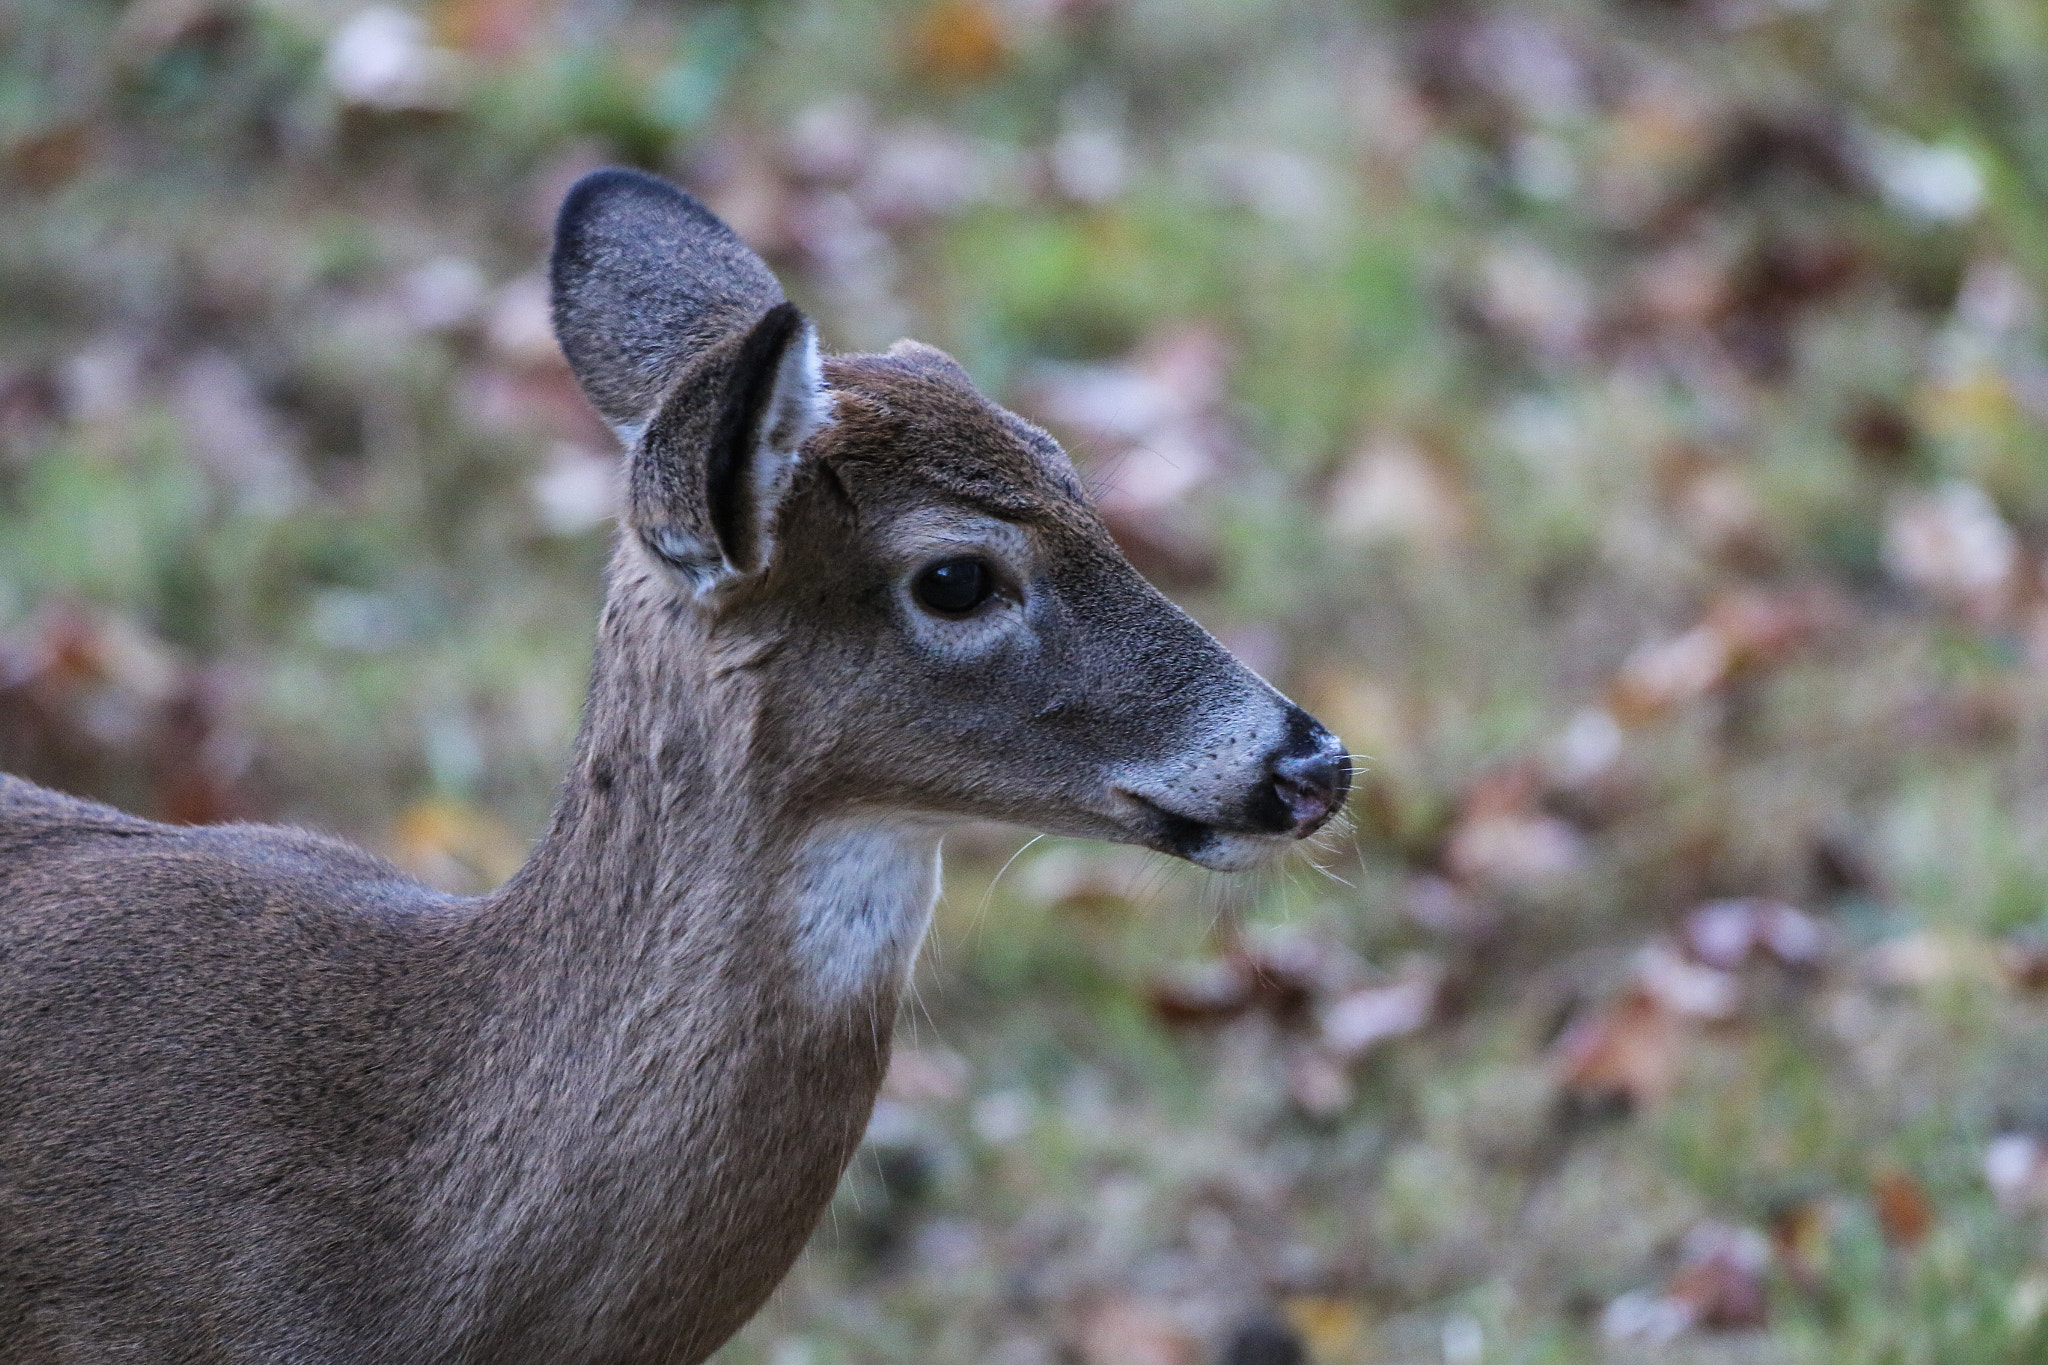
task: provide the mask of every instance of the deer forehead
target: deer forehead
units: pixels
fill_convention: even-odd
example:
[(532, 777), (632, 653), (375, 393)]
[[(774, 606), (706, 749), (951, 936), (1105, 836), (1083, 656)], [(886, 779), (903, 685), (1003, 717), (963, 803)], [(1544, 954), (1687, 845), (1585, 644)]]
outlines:
[(815, 451), (846, 473), (856, 489), (881, 494), (921, 486), (1011, 520), (1094, 521), (1087, 497), (1068, 457), (1050, 435), (984, 398), (955, 366), (941, 372), (909, 368), (899, 355), (830, 358), (824, 370), (833, 393), (835, 421), (815, 438)]

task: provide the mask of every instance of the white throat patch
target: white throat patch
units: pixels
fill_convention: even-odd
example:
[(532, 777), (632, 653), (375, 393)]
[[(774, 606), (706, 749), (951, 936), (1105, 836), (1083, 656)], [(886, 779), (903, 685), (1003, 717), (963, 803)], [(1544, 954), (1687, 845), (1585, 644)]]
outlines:
[(795, 871), (796, 950), (826, 998), (837, 1000), (886, 980), (892, 989), (902, 989), (928, 926), (939, 885), (938, 831), (876, 820), (839, 822), (816, 831), (799, 850)]

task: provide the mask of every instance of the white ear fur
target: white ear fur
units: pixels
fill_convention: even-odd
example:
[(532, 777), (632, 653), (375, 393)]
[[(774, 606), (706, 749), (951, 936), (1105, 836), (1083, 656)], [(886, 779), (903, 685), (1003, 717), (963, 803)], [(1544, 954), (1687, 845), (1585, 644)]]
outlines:
[[(791, 486), (803, 443), (831, 419), (831, 399), (823, 381), (821, 358), (814, 327), (806, 320), (780, 356), (771, 389), (759, 412), (748, 467), (748, 505), (754, 519), (756, 572), (766, 567), (774, 551), (772, 530), (779, 505)], [(714, 540), (701, 540), (673, 526), (659, 526), (642, 533), (645, 544), (696, 598), (706, 598), (747, 572), (729, 561)], [(645, 422), (631, 432), (636, 442), (645, 433)]]
[(823, 384), (822, 367), (815, 327), (806, 319), (780, 358), (772, 390), (759, 416), (755, 448), (749, 461), (751, 506), (756, 518), (756, 542), (759, 567), (765, 568), (773, 553), (772, 528), (778, 506), (790, 487), (803, 442), (831, 420), (829, 395)]

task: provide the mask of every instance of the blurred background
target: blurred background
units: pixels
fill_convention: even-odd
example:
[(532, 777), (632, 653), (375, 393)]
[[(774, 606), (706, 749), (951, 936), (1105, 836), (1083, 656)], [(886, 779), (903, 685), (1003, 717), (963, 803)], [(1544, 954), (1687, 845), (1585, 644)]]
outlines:
[(541, 267), (554, 204), (583, 170), (624, 161), (693, 186), (770, 260), (837, 350), (922, 337), (1069, 444), (1134, 561), (1367, 756), (1347, 829), (1262, 879), (1215, 879), (1143, 854), (975, 829), (949, 842), (950, 882), (869, 1142), (791, 1282), (721, 1359), (736, 1365), (1250, 1365), (1624, 1361), (1989, 1363), (2048, 1361), (2048, 367), (2048, 9), (2035, 0), (809, 0), (689, 8), (622, 0), (9, 0), (0, 10), (0, 767), (169, 820), (281, 819), (346, 833), (446, 888), (480, 889), (507, 875), (544, 819), (581, 703), (617, 460), (550, 340)]

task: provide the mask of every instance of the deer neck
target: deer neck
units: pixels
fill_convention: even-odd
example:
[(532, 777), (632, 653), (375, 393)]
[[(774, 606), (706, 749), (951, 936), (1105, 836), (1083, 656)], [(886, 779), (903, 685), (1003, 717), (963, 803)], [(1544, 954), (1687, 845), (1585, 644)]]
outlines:
[[(936, 892), (936, 832), (887, 815), (797, 809), (781, 791), (760, 742), (760, 708), (745, 667), (726, 668), (704, 641), (654, 641), (667, 659), (651, 658), (607, 610), (584, 727), (552, 826), (524, 870), (481, 908), (473, 927), (475, 958), (493, 985), (441, 1161), (436, 1209), (455, 1211), (436, 1237), (457, 1260), (443, 1275), (472, 1321), (524, 1302), (553, 1321), (652, 1323), (688, 1304), (690, 1333), (744, 1319), (779, 1278), (816, 1222), (863, 1130), (885, 1065), (897, 999)], [(536, 1267), (547, 1267), (548, 1284), (509, 1283)]]

